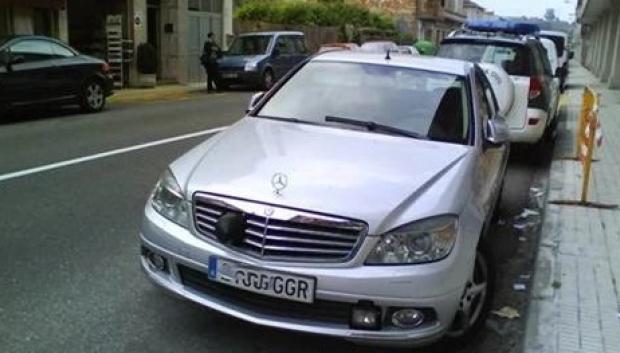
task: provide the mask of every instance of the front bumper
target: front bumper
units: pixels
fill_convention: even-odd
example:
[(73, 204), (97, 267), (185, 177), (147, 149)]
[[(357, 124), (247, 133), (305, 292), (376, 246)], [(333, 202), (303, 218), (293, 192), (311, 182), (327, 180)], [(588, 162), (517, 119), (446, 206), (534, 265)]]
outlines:
[[(313, 276), (318, 280), (314, 304), (301, 304), (243, 292), (239, 295), (230, 291), (240, 291), (231, 287), (217, 288), (220, 284), (209, 283), (206, 275), (208, 268), (208, 258), (213, 255), (252, 264), (251, 260), (240, 259), (226, 250), (197, 237), (189, 231), (164, 219), (147, 205), (145, 219), (141, 229), (141, 242), (143, 249), (142, 268), (152, 282), (183, 298), (188, 299), (225, 314), (256, 324), (275, 328), (336, 337), (359, 343), (395, 346), (418, 346), (432, 343), (443, 337), (453, 320), (458, 307), (464, 284), (458, 284), (438, 295), (428, 296), (418, 289), (434, 283), (438, 287), (445, 286), (442, 275), (448, 272), (459, 272), (463, 265), (454, 259), (416, 267), (426, 267), (423, 272), (417, 271), (413, 275), (407, 266), (399, 266), (339, 268), (299, 266), (278, 267), (262, 266), (269, 269), (307, 276)], [(402, 329), (385, 324), (381, 330), (373, 331), (353, 329), (349, 326), (350, 307), (362, 301), (370, 301), (382, 310), (384, 323), (389, 323), (387, 312), (392, 308), (416, 308), (432, 314), (426, 322), (414, 329)], [(144, 255), (145, 250), (164, 256), (167, 262), (167, 271), (157, 270)], [(204, 277), (204, 285), (195, 279)], [(189, 273), (194, 280), (188, 279)]]
[(261, 84), (261, 75), (259, 71), (244, 71), (243, 69), (239, 70), (232, 70), (220, 69), (219, 74), (219, 80), (224, 83), (228, 85), (242, 85), (255, 86)]

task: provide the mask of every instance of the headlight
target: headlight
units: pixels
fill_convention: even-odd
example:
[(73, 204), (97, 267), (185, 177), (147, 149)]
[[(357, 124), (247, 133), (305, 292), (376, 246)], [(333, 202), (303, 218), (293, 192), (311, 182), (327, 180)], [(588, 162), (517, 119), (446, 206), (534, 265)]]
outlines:
[(258, 63), (256, 62), (246, 62), (245, 65), (245, 71), (256, 71)]
[(417, 264), (431, 262), (440, 260), (448, 256), (452, 249), (455, 243), (458, 230), (458, 219), (453, 216), (441, 216), (406, 225), (385, 234), (370, 253), (366, 261), (367, 265), (392, 264)]
[(161, 177), (152, 193), (151, 200), (151, 204), (154, 209), (164, 217), (186, 228), (189, 226), (189, 212), (190, 206), (183, 196), (182, 190), (173, 175), (169, 170), (166, 170)]

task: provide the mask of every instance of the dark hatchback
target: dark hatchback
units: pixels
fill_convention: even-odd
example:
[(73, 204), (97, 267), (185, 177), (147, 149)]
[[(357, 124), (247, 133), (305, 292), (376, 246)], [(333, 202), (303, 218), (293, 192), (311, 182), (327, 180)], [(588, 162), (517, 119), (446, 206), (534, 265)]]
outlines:
[(61, 41), (49, 37), (29, 36), (16, 36), (0, 38), (0, 113), (11, 108), (40, 104), (79, 104), (84, 111), (93, 112), (102, 110), (105, 106), (106, 98), (112, 94), (113, 83), (109, 71), (109, 66), (105, 61), (81, 54)]
[(261, 88), (267, 90), (290, 70), (308, 57), (309, 52), (306, 46), (303, 32), (281, 31), (283, 32), (259, 32), (242, 34), (236, 37), (228, 50), (218, 62), (219, 70), (219, 87), (224, 88), (234, 85), (243, 85)]

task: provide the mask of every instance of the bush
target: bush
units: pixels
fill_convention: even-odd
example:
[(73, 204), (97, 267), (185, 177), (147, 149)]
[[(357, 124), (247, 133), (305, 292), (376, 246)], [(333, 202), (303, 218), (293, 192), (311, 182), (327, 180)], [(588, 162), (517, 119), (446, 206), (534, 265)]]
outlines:
[(146, 43), (141, 43), (137, 49), (137, 65), (138, 71), (142, 74), (156, 74), (157, 70), (157, 54), (155, 49), (152, 44)]
[(393, 18), (385, 14), (369, 10), (361, 5), (351, 4), (341, 0), (248, 0), (237, 9), (235, 15), (237, 19), (249, 21), (256, 21), (281, 24), (326, 26), (336, 26), (353, 25), (357, 27), (371, 27), (386, 30), (391, 30), (395, 29)]

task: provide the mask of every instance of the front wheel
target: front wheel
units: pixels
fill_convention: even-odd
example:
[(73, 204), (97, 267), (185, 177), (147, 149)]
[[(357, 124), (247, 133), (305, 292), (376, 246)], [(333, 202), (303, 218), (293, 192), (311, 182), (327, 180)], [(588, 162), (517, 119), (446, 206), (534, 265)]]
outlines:
[(476, 335), (484, 325), (490, 311), (494, 295), (495, 273), (492, 260), (486, 247), (481, 246), (477, 251), (474, 267), (464, 289), (459, 305), (458, 311), (448, 335), (451, 339), (465, 342), (468, 341)]
[(81, 93), (81, 99), (80, 104), (83, 111), (88, 112), (97, 112), (102, 110), (105, 106), (106, 100), (105, 93), (103, 85), (100, 81), (96, 80), (89, 80), (84, 86)]

